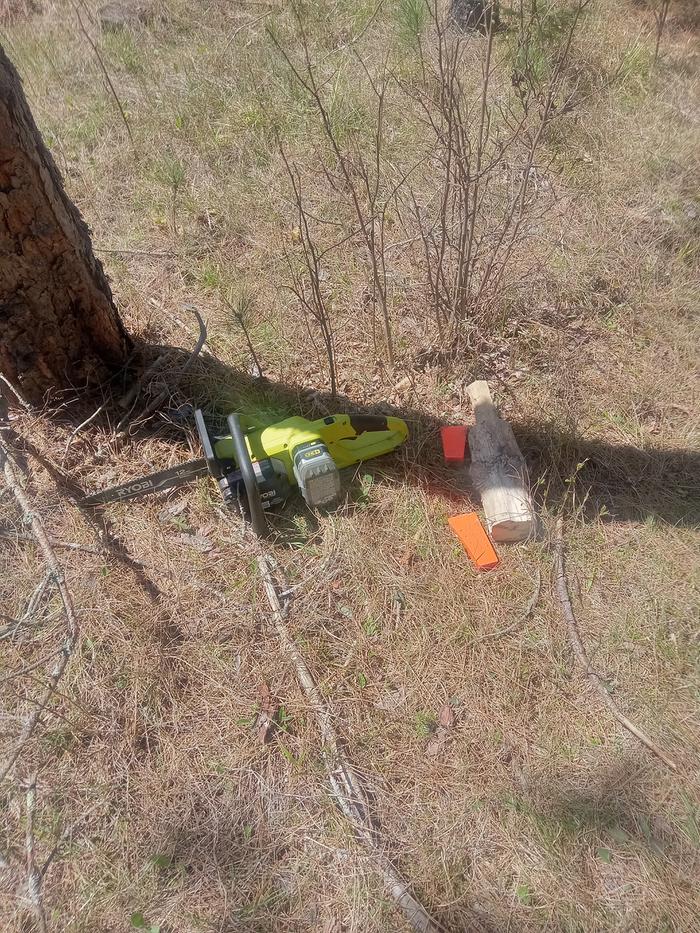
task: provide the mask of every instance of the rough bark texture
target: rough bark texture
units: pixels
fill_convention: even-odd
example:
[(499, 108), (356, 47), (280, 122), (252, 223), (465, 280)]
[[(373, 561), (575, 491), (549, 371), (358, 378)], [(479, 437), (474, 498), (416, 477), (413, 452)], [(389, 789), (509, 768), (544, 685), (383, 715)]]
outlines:
[(37, 129), (26, 100), (18, 74), (0, 46), (0, 371), (21, 389), (26, 398), (37, 401), (52, 387), (83, 387), (106, 379), (125, 361), (132, 344), (121, 323), (101, 263), (93, 256), (89, 229), (64, 191), (61, 176)]

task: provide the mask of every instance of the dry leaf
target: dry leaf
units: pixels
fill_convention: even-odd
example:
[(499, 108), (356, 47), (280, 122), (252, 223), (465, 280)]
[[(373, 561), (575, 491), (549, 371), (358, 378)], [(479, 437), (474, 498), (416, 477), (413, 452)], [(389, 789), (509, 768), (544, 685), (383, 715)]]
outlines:
[(255, 726), (257, 737), (264, 744), (270, 740), (274, 724), (274, 719), (278, 708), (271, 695), (269, 687), (265, 682), (261, 682), (257, 691), (260, 708)]
[(426, 746), (426, 754), (430, 756), (434, 756), (440, 753), (446, 745), (450, 731), (454, 728), (455, 718), (454, 710), (450, 704), (446, 702), (439, 712), (437, 729)]
[(454, 711), (451, 705), (448, 703), (441, 708), (438, 719), (439, 726), (447, 730), (452, 728), (454, 726), (455, 718)]
[(188, 504), (186, 499), (182, 499), (177, 502), (167, 506), (159, 512), (158, 517), (161, 522), (166, 522), (171, 520), (171, 519), (180, 515), (184, 512)]
[(177, 536), (177, 540), (186, 545), (194, 548), (204, 553), (210, 551), (213, 547), (211, 540), (201, 535), (193, 534), (187, 534), (183, 533)]
[(375, 701), (374, 706), (378, 709), (383, 710), (388, 712), (392, 712), (396, 710), (405, 703), (406, 697), (406, 693), (405, 688), (401, 687), (396, 690), (385, 692)]
[(322, 933), (344, 933), (345, 927), (343, 923), (336, 918), (333, 917), (328, 919), (322, 928)]

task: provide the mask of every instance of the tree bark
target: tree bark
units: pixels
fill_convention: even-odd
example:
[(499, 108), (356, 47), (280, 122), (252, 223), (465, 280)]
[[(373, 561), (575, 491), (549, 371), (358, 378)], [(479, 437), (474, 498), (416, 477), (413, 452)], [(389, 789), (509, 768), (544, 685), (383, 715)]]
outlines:
[(61, 176), (39, 133), (26, 100), (18, 74), (0, 46), (0, 370), (29, 400), (38, 401), (53, 387), (83, 388), (104, 381), (124, 365), (132, 344), (120, 321), (102, 265), (92, 252), (89, 228), (65, 192)]

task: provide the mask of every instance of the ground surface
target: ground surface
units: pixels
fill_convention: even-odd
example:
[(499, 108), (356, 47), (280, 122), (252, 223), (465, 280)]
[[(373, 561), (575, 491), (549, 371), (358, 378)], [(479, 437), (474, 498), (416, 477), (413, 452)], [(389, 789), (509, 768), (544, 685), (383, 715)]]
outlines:
[[(349, 502), (335, 514), (317, 519), (292, 502), (277, 520), (274, 553), (296, 596), (288, 624), (330, 705), (348, 753), (370, 788), (383, 841), (419, 897), (448, 930), (685, 931), (700, 930), (698, 884), (700, 834), (698, 628), (698, 298), (698, 24), (692, 3), (673, 5), (655, 66), (652, 13), (642, 4), (611, 0), (591, 8), (574, 46), (574, 66), (587, 89), (548, 134), (535, 166), (538, 188), (555, 196), (532, 232), (527, 285), (503, 294), (455, 358), (444, 358), (413, 253), (407, 244), (390, 257), (390, 310), (398, 362), (391, 370), (368, 309), (366, 259), (355, 242), (332, 256), (325, 274), (335, 333), (340, 391), (361, 408), (389, 403), (409, 417), (414, 438), (398, 458), (362, 467), (349, 481)], [(113, 545), (106, 554), (63, 481), (30, 455), (27, 491), (54, 538), (94, 550), (58, 550), (79, 610), (80, 640), (58, 693), (2, 790), (2, 925), (33, 930), (24, 884), (26, 812), (21, 780), (38, 767), (35, 837), (40, 865), (58, 842), (42, 894), (52, 931), (400, 931), (407, 927), (329, 796), (315, 721), (269, 620), (255, 564), (238, 531), (216, 512), (215, 490), (206, 482), (162, 497), (107, 509)], [(190, 349), (197, 330), (183, 304), (193, 302), (208, 320), (210, 353), (189, 383), (173, 392), (174, 405), (202, 397), (219, 411), (246, 405), (262, 415), (323, 412), (328, 375), (288, 286), (300, 234), (278, 143), (293, 158), (318, 214), (348, 222), (347, 204), (325, 186), (319, 163), (333, 166), (314, 111), (265, 33), (268, 25), (297, 61), (301, 49), (286, 5), (173, 2), (125, 30), (100, 31), (93, 4), (42, 4), (43, 11), (4, 28), (1, 41), (21, 72), (33, 111), (73, 196), (89, 223), (128, 328), (143, 340)], [(531, 460), (546, 533), (536, 542), (501, 550), (502, 564), (493, 574), (476, 576), (446, 529), (446, 514), (473, 506), (448, 494), (455, 481), (438, 463), (436, 425), (470, 417), (464, 386), (487, 377)], [(431, 42), (421, 5), (402, 2), (314, 4), (306, 24), (340, 137), (360, 140), (372, 121), (357, 55), (372, 69), (386, 52), (404, 87), (417, 81), (415, 30)], [(117, 441), (112, 418), (98, 418), (67, 445), (72, 430), (100, 401), (67, 394), (59, 417), (17, 415), (12, 427), (88, 490), (187, 459), (194, 441), (172, 413)], [(2, 639), (2, 747), (8, 752), (39, 695), (64, 626), (55, 595), (35, 619)], [(588, 651), (620, 706), (679, 762), (674, 775), (609, 718), (576, 669), (552, 585), (551, 531), (563, 512), (573, 602)], [(1, 612), (16, 620), (45, 570), (32, 542), (2, 541)], [(387, 160), (395, 177), (424, 150), (424, 129), (402, 100), (397, 82), (387, 105)], [(255, 729), (265, 684), (275, 700), (279, 727), (266, 745)], [(227, 302), (242, 311), (268, 384), (257, 384), (243, 334)], [(27, 535), (10, 495), (0, 501), (3, 535)], [(414, 182), (428, 204), (432, 166)], [(531, 616), (522, 618), (540, 576), (541, 592)], [(507, 30), (494, 41), (499, 61), (507, 56)], [(447, 731), (436, 728), (447, 703), (453, 711)], [(474, 39), (474, 70), (484, 42)]]

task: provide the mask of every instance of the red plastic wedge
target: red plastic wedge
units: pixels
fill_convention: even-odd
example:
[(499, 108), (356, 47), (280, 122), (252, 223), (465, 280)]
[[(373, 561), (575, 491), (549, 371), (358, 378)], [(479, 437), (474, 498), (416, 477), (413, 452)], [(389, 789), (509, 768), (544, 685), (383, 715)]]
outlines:
[(444, 457), (446, 463), (451, 464), (460, 463), (464, 461), (467, 442), (467, 427), (459, 425), (441, 426), (441, 434)]

